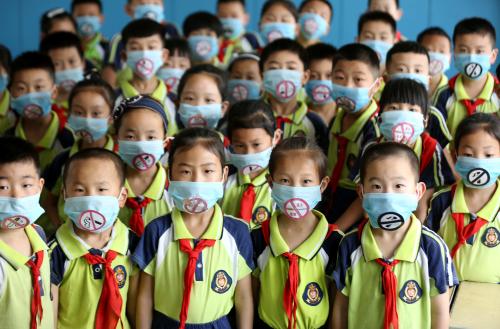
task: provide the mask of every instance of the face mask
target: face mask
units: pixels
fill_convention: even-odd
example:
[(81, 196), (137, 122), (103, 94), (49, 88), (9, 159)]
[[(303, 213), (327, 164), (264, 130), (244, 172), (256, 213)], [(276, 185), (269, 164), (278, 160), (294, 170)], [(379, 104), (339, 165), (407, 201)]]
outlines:
[(460, 175), (464, 183), (467, 187), (480, 189), (489, 187), (495, 184), (500, 174), (500, 158), (488, 158), (480, 159), (471, 157), (459, 156), (456, 163), (455, 168)]
[(373, 228), (379, 228), (390, 231), (396, 230), (399, 228), (409, 219), (412, 212), (416, 210), (418, 205), (418, 199), (415, 194), (393, 193), (366, 193), (363, 197), (362, 204), (364, 209), (368, 215), (370, 223)]
[(261, 26), (261, 35), (265, 43), (270, 43), (275, 40), (282, 38), (295, 39), (295, 30), (296, 26), (292, 23), (266, 23)]
[(190, 105), (185, 103), (181, 103), (179, 107), (178, 112), (180, 116), (181, 121), (185, 127), (199, 127), (216, 128), (219, 121), (222, 117), (222, 108), (221, 104), (194, 105)]
[(490, 61), (490, 54), (456, 54), (455, 57), (455, 66), (458, 71), (465, 76), (470, 79), (475, 80), (479, 79), (486, 75), (489, 70), (491, 66)]
[(237, 102), (245, 100), (255, 100), (260, 98), (261, 85), (255, 81), (249, 80), (236, 79), (232, 79), (228, 81), (229, 96), (230, 95), (232, 102)]
[(68, 126), (72, 129), (76, 136), (80, 137), (91, 143), (104, 137), (108, 130), (108, 118), (87, 118), (79, 116), (70, 115), (67, 122)]
[(213, 207), (217, 201), (223, 197), (223, 182), (201, 182), (179, 181), (170, 181), (169, 189), (168, 191), (174, 202), (175, 207), (184, 212), (195, 214), (202, 213)]
[(241, 154), (229, 153), (230, 157), (230, 163), (234, 165), (241, 173), (246, 175), (263, 169), (268, 167), (270, 157), (273, 147), (271, 147), (263, 151), (257, 153), (247, 154)]
[(100, 233), (112, 227), (117, 218), (119, 211), (119, 199), (113, 196), (97, 196), (92, 196), (73, 197), (65, 199), (64, 210), (65, 213), (79, 229), (95, 233)]
[(77, 83), (84, 79), (82, 68), (75, 68), (73, 69), (69, 69), (55, 72), (55, 78), (56, 84), (66, 92), (70, 92)]
[(429, 87), (429, 77), (425, 75), (421, 74), (413, 73), (395, 73), (390, 76), (392, 80), (393, 79), (410, 79), (415, 81), (423, 85), (428, 91)]
[(133, 71), (137, 75), (144, 80), (148, 80), (152, 78), (156, 73), (160, 67), (164, 65), (163, 56), (163, 52), (160, 50), (147, 50), (143, 51), (127, 51), (127, 64)]
[(239, 37), (239, 36), (243, 34), (244, 30), (243, 22), (240, 20), (236, 18), (221, 18), (220, 21), (222, 23), (224, 31), (224, 34), (227, 39), (233, 40)]
[(76, 20), (78, 32), (81, 36), (87, 37), (91, 37), (95, 35), (99, 32), (101, 28), (101, 24), (100, 17), (96, 16), (79, 16), (81, 17), (76, 17)]
[(404, 144), (413, 144), (416, 140), (424, 131), (424, 118), (422, 113), (400, 110), (390, 111), (381, 113), (381, 120), (380, 129), (383, 135), (386, 140)]
[(429, 52), (430, 62), (429, 71), (431, 76), (433, 76), (444, 73), (445, 72), (449, 69), (450, 65), (450, 60), (447, 55), (441, 53), (435, 52)]
[(298, 71), (293, 70), (281, 69), (275, 70), (269, 70), (264, 73), (263, 78), (264, 76), (263, 82), (265, 91), (272, 95), (274, 98), (280, 102), (285, 103), (295, 98), (297, 94), (302, 86), (302, 73)]
[(191, 51), (191, 55), (194, 61), (201, 62), (206, 62), (212, 60), (219, 52), (218, 38), (211, 36), (199, 36), (190, 36), (188, 39), (189, 46)]
[(0, 77), (0, 93), (3, 93), (5, 91), (9, 81), (9, 79), (8, 75), (5, 74), (1, 74)]
[(135, 7), (134, 14), (134, 19), (147, 18), (154, 20), (159, 23), (161, 23), (164, 19), (164, 17), (163, 6), (154, 4), (141, 4), (143, 5), (138, 5)]
[(376, 52), (378, 56), (381, 63), (384, 64), (386, 60), (387, 52), (391, 49), (393, 45), (389, 43), (379, 40), (365, 40), (361, 42), (361, 43), (369, 47)]
[(300, 16), (299, 22), (301, 30), (301, 34), (305, 39), (310, 40), (314, 40), (318, 39), (323, 36), (327, 34), (328, 23), (324, 18), (319, 15), (312, 13), (305, 13)]
[[(367, 88), (362, 87), (358, 88), (356, 87), (352, 88), (332, 83), (332, 98), (336, 101), (337, 105), (349, 113), (356, 113), (358, 112), (368, 105), (371, 99), (369, 94), (371, 89), (373, 85)], [(375, 80), (374, 84), (377, 82)]]
[(50, 113), (52, 104), (51, 99), (51, 92), (36, 92), (32, 93), (28, 93), (18, 97), (11, 100), (11, 106), (19, 116), (31, 119), (37, 119), (44, 116), (48, 115)]
[(39, 205), (40, 194), (36, 194), (36, 195), (19, 198), (5, 197), (0, 197), (0, 229), (18, 229), (34, 223), (44, 212), (43, 208)]
[(129, 141), (119, 140), (119, 149), (118, 153), (125, 163), (131, 167), (139, 171), (144, 171), (149, 169), (155, 165), (160, 159), (164, 153), (163, 140), (139, 141)]
[(328, 80), (311, 80), (306, 83), (305, 88), (307, 94), (312, 103), (316, 105), (321, 105), (333, 102), (332, 95), (332, 81)]
[(308, 187), (304, 187), (288, 186), (274, 183), (272, 189), (271, 197), (282, 212), (289, 218), (295, 220), (303, 219), (309, 212), (311, 212), (321, 199), (321, 192), (320, 185)]
[(184, 69), (174, 68), (162, 68), (158, 70), (157, 75), (167, 86), (169, 91), (174, 92), (172, 93), (177, 93), (177, 90), (179, 82), (185, 72), (185, 70)]

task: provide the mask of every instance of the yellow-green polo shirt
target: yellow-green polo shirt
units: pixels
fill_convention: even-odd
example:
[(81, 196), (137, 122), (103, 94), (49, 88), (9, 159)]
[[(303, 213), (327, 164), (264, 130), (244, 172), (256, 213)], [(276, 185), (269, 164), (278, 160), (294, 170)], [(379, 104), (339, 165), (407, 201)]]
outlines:
[[(33, 290), (31, 269), (26, 264), (30, 258), (18, 252), (2, 240), (0, 240), (0, 328), (30, 328), (31, 314), (31, 303), (33, 294)], [(37, 320), (38, 329), (54, 329), (54, 321), (52, 303), (50, 295), (50, 262), (47, 246), (35, 228), (32, 225), (24, 227), (24, 231), (30, 242), (33, 254), (39, 251), (44, 251), (43, 262), (40, 270), (41, 278), (39, 282), (41, 290), (41, 301), (43, 312), (42, 321)]]
[(448, 86), (448, 77), (443, 73), (442, 72), (440, 80), (435, 90), (431, 96), (430, 97), (430, 101), (431, 105), (436, 106), (436, 105), (438, 101), (439, 95), (442, 90)]
[(10, 110), (10, 94), (8, 90), (5, 90), (0, 100), (0, 136), (4, 134), (8, 130), (15, 126), (16, 121), (16, 117), (13, 111)]
[[(234, 306), (234, 293), (238, 281), (248, 276), (253, 269), (253, 249), (248, 227), (244, 222), (232, 217), (224, 216), (219, 206), (215, 205), (215, 212), (207, 229), (200, 239), (216, 239), (215, 245), (204, 249), (197, 261), (186, 324), (202, 324), (211, 322), (226, 316)], [(188, 259), (187, 255), (180, 250), (179, 239), (194, 239), (186, 227), (180, 211), (175, 207), (171, 213), (155, 220), (148, 225), (132, 257), (141, 270), (155, 278), (154, 296), (155, 324), (166, 318), (178, 321), (184, 292), (184, 275)]]
[[(289, 123), (285, 122), (283, 126), (283, 132), (282, 139), (298, 135), (299, 136), (304, 136), (314, 140), (316, 139), (316, 133), (315, 128), (312, 122), (307, 118), (307, 114), (308, 110), (307, 105), (305, 101), (299, 101), (297, 104), (298, 107), (297, 110), (290, 114), (282, 117), (290, 120), (293, 122)], [(277, 117), (276, 113), (273, 114)]]
[(84, 44), (84, 55), (85, 59), (89, 60), (96, 68), (100, 70), (102, 66), (104, 60), (106, 49), (104, 49), (101, 43), (104, 39), (103, 35), (100, 33), (96, 33), (96, 35), (90, 40)]

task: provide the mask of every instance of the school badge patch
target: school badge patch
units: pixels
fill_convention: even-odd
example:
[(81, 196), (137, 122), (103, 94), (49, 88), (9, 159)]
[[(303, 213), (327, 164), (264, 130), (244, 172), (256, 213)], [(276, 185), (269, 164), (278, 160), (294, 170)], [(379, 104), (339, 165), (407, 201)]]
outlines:
[(127, 272), (124, 266), (122, 265), (117, 265), (113, 270), (117, 284), (120, 289), (124, 287), (126, 282), (127, 276)]
[(252, 215), (252, 221), (257, 225), (259, 225), (270, 218), (270, 214), (269, 210), (266, 207), (262, 206), (258, 206), (254, 211)]
[(493, 248), (499, 245), (500, 243), (499, 236), (500, 238), (500, 232), (494, 227), (487, 227), (481, 239), (482, 242), (486, 247)]
[(399, 296), (402, 301), (408, 304), (412, 304), (418, 301), (422, 296), (422, 290), (417, 281), (413, 280), (408, 280), (403, 286), (401, 290), (400, 291)]
[(222, 294), (226, 292), (231, 288), (232, 284), (232, 279), (224, 270), (220, 270), (215, 273), (211, 285), (212, 290), (216, 292), (217, 293)]
[(315, 306), (319, 304), (322, 301), (323, 297), (323, 293), (320, 287), (317, 283), (313, 282), (307, 284), (303, 294), (302, 297), (303, 301), (307, 304), (311, 306)]

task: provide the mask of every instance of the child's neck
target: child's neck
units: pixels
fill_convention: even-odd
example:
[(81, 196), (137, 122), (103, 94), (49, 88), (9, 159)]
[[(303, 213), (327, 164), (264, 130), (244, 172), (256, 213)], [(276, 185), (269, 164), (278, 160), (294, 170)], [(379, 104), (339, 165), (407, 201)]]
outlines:
[(99, 233), (95, 233), (82, 230), (73, 225), (74, 231), (76, 235), (86, 243), (89, 247), (96, 249), (104, 249), (110, 240), (112, 234), (113, 226), (104, 231)]
[(318, 223), (318, 219), (313, 212), (309, 212), (303, 219), (299, 220), (295, 220), (288, 218), (285, 214), (279, 213), (278, 221), (278, 225), (280, 233), (283, 238), (287, 244), (290, 251), (294, 250), (302, 244), (312, 233), (316, 227)]
[(21, 122), (27, 141), (31, 142), (32, 144), (37, 145), (47, 131), (47, 130), (51, 123), (53, 115), (51, 111), (49, 114), (35, 119), (31, 119), (23, 118)]
[(442, 74), (438, 74), (436, 75), (431, 77), (429, 85), (429, 96), (435, 95), (434, 94), (437, 88), (443, 77)]
[(287, 116), (292, 114), (297, 110), (298, 106), (298, 102), (295, 98), (288, 102), (284, 103), (280, 102), (272, 97), (271, 98), (270, 96), (269, 101), (274, 112), (277, 116)]
[(309, 46), (317, 44), (319, 41), (320, 40), (313, 39), (309, 40), (303, 37), (301, 33), (300, 33), (298, 38), (297, 41), (305, 48), (309, 47)]
[(317, 105), (311, 104), (310, 109), (321, 117), (327, 126), (328, 126), (335, 115), (336, 113), (336, 107), (334, 102), (333, 102), (325, 104), (319, 105)]
[(92, 142), (88, 142), (87, 139), (84, 138), (80, 140), (80, 142), (79, 146), (80, 150), (91, 148), (104, 148), (108, 139), (108, 136), (106, 135), (100, 139), (97, 140)]
[(476, 80), (469, 79), (462, 75), (462, 81), (465, 91), (469, 98), (474, 100), (475, 99), (480, 95), (486, 84), (488, 78), (488, 74), (487, 74), (480, 79)]
[(342, 119), (341, 132), (343, 132), (350, 128), (357, 119), (371, 106), (371, 99), (369, 103), (367, 106), (366, 106), (361, 110), (355, 113), (352, 113), (346, 112)]
[(156, 165), (144, 171), (139, 171), (131, 167), (127, 166), (126, 171), (126, 178), (128, 183), (135, 195), (143, 195), (148, 188), (152, 183), (156, 174), (159, 169), (160, 164), (156, 164)]
[(0, 240), (1, 240), (15, 250), (26, 257), (30, 257), (33, 253), (30, 241), (23, 227), (18, 229), (0, 229)]
[(82, 36), (80, 37), (84, 46), (85, 46), (91, 42), (96, 36), (97, 35), (99, 34), (97, 32), (95, 35), (86, 37)]
[(202, 213), (197, 214), (193, 214), (185, 212), (182, 212), (182, 217), (187, 229), (195, 239), (199, 239), (206, 231), (210, 224), (213, 216), (215, 212), (215, 208), (213, 207)]
[(139, 93), (140, 94), (145, 94), (149, 95), (153, 93), (157, 87), (159, 83), (159, 79), (155, 77), (152, 78), (148, 80), (144, 80), (140, 79), (135, 73), (130, 83)]
[(470, 188), (464, 185), (464, 194), (465, 202), (470, 213), (476, 214), (490, 201), (497, 189), (497, 184), (493, 184), (492, 186), (486, 188), (480, 189)]
[(411, 224), (412, 219), (410, 217), (399, 229), (392, 231), (381, 229), (372, 229), (373, 234), (375, 239), (384, 259), (392, 259), (394, 256), (397, 249), (403, 240)]

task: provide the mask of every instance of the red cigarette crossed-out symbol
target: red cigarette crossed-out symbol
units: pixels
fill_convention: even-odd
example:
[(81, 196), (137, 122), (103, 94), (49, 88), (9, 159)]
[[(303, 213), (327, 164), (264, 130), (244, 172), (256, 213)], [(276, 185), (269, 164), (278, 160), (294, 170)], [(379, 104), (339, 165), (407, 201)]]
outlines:
[(208, 208), (207, 203), (204, 199), (197, 197), (196, 197), (184, 200), (184, 208), (187, 212), (192, 213), (200, 213), (206, 211)]
[(232, 94), (232, 98), (233, 96), (234, 100), (239, 101), (246, 100), (248, 97), (248, 92), (247, 88), (244, 85), (238, 84), (233, 88)]
[(283, 99), (287, 99), (291, 98), (295, 95), (296, 89), (296, 88), (293, 82), (288, 80), (284, 80), (284, 81), (279, 82), (276, 87), (276, 92), (277, 96)]
[(106, 221), (105, 217), (100, 213), (98, 211), (92, 210), (87, 210), (80, 215), (79, 222), (81, 227), (89, 231), (96, 231), (103, 227), (105, 225)]
[(155, 163), (155, 158), (152, 154), (142, 153), (144, 154), (137, 155), (133, 160), (133, 164), (136, 169), (140, 171), (143, 171), (148, 169), (152, 167)]
[(19, 215), (15, 215), (4, 219), (1, 223), (0, 221), (0, 227), (3, 229), (13, 229), (22, 228), (28, 225), (29, 224), (29, 220), (27, 217)]
[(305, 217), (310, 210), (310, 208), (308, 204), (304, 199), (298, 198), (293, 198), (285, 202), (284, 206), (284, 210), (283, 210), (288, 217), (294, 219), (301, 219)]
[(412, 124), (406, 122), (402, 122), (394, 126), (392, 130), (393, 140), (394, 141), (400, 143), (407, 143), (411, 140), (414, 135), (414, 128)]

